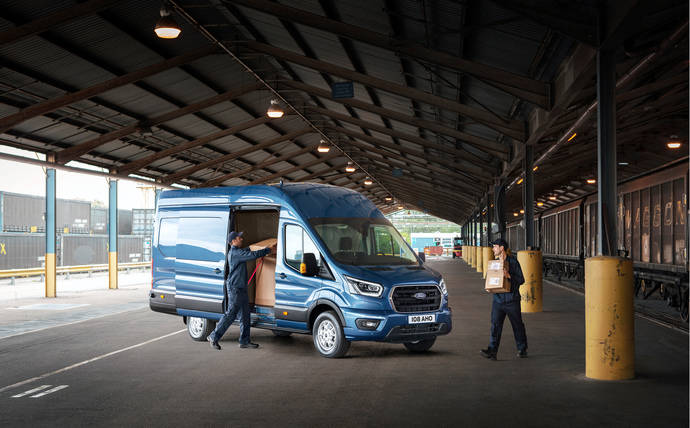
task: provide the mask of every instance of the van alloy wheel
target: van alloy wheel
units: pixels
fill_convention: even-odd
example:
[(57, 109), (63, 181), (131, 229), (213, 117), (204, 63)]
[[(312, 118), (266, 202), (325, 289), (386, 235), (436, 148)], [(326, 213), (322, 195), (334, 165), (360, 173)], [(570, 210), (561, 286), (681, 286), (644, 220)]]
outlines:
[(322, 349), (328, 353), (330, 353), (334, 347), (336, 342), (336, 334), (335, 327), (330, 320), (325, 320), (319, 325), (318, 334), (318, 338), (319, 344)]
[(208, 336), (213, 330), (215, 327), (215, 322), (204, 318), (194, 317), (187, 317), (187, 329), (190, 336), (193, 340), (198, 341), (205, 341)]
[(312, 331), (314, 346), (321, 355), (327, 358), (340, 358), (346, 354), (350, 346), (350, 342), (346, 339), (339, 317), (332, 311), (325, 311), (318, 315), (312, 327)]

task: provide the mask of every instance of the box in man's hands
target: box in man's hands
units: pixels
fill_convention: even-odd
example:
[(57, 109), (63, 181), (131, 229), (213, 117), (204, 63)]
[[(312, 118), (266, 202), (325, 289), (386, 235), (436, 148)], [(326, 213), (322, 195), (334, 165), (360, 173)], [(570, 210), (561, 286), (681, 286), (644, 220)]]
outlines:
[(504, 277), (504, 263), (500, 260), (490, 260), (488, 263), (488, 267), (485, 284), (485, 291), (492, 293), (501, 293), (510, 292), (511, 286), (510, 279)]

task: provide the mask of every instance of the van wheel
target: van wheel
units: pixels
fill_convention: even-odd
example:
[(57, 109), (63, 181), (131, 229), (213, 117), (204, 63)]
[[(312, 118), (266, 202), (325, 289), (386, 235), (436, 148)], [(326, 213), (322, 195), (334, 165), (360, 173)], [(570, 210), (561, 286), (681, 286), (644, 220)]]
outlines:
[(278, 337), (288, 337), (292, 335), (292, 332), (279, 330), (271, 330), (274, 335)]
[(411, 342), (405, 342), (404, 345), (408, 350), (414, 353), (419, 353), (428, 351), (435, 343), (436, 338), (435, 337), (431, 339), (422, 340)]
[(345, 339), (343, 330), (339, 320), (335, 313), (331, 311), (327, 311), (320, 314), (315, 320), (312, 331), (314, 344), (318, 352), (323, 356), (327, 358), (340, 358), (346, 354), (350, 346), (350, 342)]
[(198, 341), (205, 341), (210, 333), (214, 330), (216, 323), (213, 321), (204, 318), (194, 317), (187, 317), (187, 329), (190, 336), (193, 340)]

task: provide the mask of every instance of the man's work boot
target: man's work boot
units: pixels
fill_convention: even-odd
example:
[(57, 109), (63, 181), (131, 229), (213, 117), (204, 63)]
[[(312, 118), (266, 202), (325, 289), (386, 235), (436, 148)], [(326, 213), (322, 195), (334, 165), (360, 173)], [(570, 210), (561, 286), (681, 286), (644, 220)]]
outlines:
[(486, 348), (488, 349), (484, 349), (480, 350), (480, 355), (481, 355), (486, 358), (492, 360), (496, 360), (496, 351), (490, 348)]
[(207, 338), (207, 340), (210, 344), (211, 348), (218, 350), (221, 350), (221, 346), (219, 345), (218, 341), (213, 340), (211, 336), (209, 335)]
[(253, 343), (249, 342), (251, 343), (241, 344), (238, 346), (241, 348), (246, 348), (255, 349), (259, 347), (259, 345), (255, 343)]
[(527, 358), (528, 356), (527, 350), (520, 350), (517, 355), (520, 358)]

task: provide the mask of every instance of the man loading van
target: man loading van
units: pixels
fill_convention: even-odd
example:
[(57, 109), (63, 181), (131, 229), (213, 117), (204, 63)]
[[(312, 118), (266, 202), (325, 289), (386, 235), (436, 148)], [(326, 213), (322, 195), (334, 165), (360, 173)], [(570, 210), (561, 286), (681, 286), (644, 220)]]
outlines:
[(507, 242), (500, 238), (491, 243), (494, 256), (502, 261), (504, 266), (504, 277), (509, 279), (511, 284), (510, 291), (505, 293), (495, 293), (493, 297), (491, 319), (490, 343), (487, 349), (481, 349), (480, 354), (485, 358), (496, 360), (504, 322), (506, 314), (510, 320), (518, 351), (518, 357), (527, 358), (527, 340), (525, 328), (521, 315), (521, 297), (518, 289), (524, 282), (524, 277), (518, 260), (510, 254)]
[(229, 272), (225, 284), (227, 292), (228, 304), (227, 309), (213, 331), (207, 338), (213, 349), (222, 350), (218, 342), (241, 311), (239, 348), (258, 348), (260, 345), (250, 342), (250, 309), (247, 289), (248, 285), (246, 262), (276, 253), (276, 245), (252, 252), (246, 248), (241, 248), (243, 241), (243, 232), (232, 231), (229, 235), (231, 246), (227, 256)]

